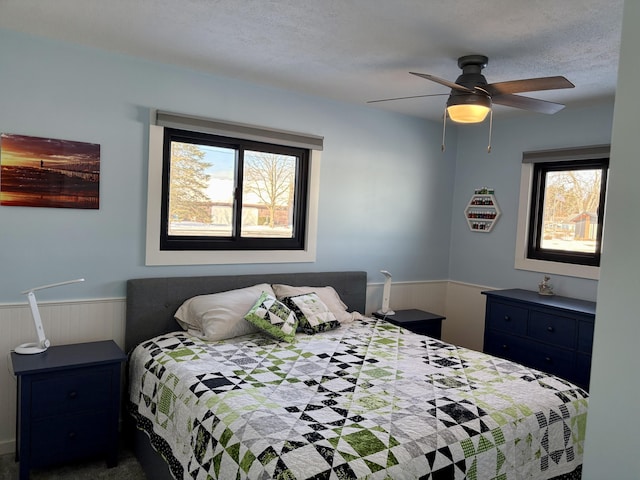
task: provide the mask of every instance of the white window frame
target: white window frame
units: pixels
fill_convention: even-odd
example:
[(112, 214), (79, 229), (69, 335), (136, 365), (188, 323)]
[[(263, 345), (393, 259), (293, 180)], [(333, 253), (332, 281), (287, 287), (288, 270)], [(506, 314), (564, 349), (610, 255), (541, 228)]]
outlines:
[[(527, 163), (523, 162), (521, 170), (519, 205), (515, 250), (515, 261), (514, 265), (516, 269), (536, 272), (598, 280), (600, 273), (600, 267), (548, 261), (527, 258), (527, 249), (529, 222), (532, 194), (534, 163)], [(606, 151), (608, 156), (609, 146), (594, 146), (581, 149), (567, 149), (551, 151), (531, 152), (525, 152), (524, 156), (541, 156), (554, 160), (578, 159), (580, 152), (587, 152), (583, 155), (593, 155), (591, 151), (600, 152)], [(604, 240), (600, 250), (604, 250)]]
[(170, 251), (160, 249), (160, 242), (162, 191), (162, 178), (164, 126), (156, 125), (151, 122), (149, 130), (149, 145), (147, 203), (146, 247), (145, 264), (149, 266), (172, 265), (195, 265), (273, 263), (316, 262), (317, 228), (320, 180), (321, 150), (310, 149), (308, 197), (306, 223), (305, 245), (303, 250), (284, 250), (200, 251), (192, 250)]

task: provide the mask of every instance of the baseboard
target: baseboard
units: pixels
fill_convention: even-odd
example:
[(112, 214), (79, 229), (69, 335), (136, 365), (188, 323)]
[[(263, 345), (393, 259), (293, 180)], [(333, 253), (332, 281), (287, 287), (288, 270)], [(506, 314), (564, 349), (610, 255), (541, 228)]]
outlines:
[(0, 441), (0, 455), (4, 455), (11, 454), (15, 453), (15, 441), (13, 440), (9, 440), (5, 441)]

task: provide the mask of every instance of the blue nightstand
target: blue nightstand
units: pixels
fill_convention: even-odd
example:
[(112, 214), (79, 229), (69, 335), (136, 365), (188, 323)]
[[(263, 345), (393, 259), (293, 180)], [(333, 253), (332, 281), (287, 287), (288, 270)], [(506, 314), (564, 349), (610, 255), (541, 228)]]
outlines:
[(441, 328), (442, 322), (446, 317), (429, 312), (416, 309), (408, 309), (406, 310), (396, 310), (394, 315), (386, 315), (375, 312), (372, 315), (376, 318), (385, 320), (419, 334), (426, 335), (437, 339), (441, 339)]
[(117, 465), (118, 443), (118, 430), (122, 363), (126, 360), (126, 356), (113, 341), (96, 342), (57, 346), (53, 346), (43, 353), (32, 355), (11, 354), (13, 371), (17, 378), (16, 459), (20, 461), (20, 480), (28, 480), (30, 469), (66, 462), (93, 455), (104, 455), (109, 467)]

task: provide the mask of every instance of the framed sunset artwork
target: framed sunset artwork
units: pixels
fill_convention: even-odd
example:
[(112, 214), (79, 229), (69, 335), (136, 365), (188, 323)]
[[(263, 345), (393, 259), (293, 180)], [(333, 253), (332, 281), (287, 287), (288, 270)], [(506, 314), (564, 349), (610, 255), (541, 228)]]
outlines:
[(100, 144), (3, 133), (0, 137), (0, 206), (21, 206), (88, 209), (99, 209)]

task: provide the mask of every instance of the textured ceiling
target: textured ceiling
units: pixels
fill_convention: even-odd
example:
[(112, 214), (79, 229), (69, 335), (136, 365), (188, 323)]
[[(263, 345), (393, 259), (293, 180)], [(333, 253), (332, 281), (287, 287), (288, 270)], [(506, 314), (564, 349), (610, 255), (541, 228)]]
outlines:
[[(468, 54), (488, 55), (489, 65), (483, 72), (489, 82), (562, 74), (575, 84), (576, 89), (532, 93), (527, 96), (566, 103), (568, 107), (613, 97), (615, 91), (623, 0), (238, 0), (0, 0), (0, 27), (206, 71), (225, 76), (364, 105), (368, 100), (415, 95), (448, 93), (448, 88), (408, 74), (411, 70), (453, 80), (460, 74), (456, 58)], [(432, 119), (441, 118), (446, 97), (435, 97), (370, 104), (370, 108), (384, 109)], [(499, 106), (497, 116), (516, 110)]]

